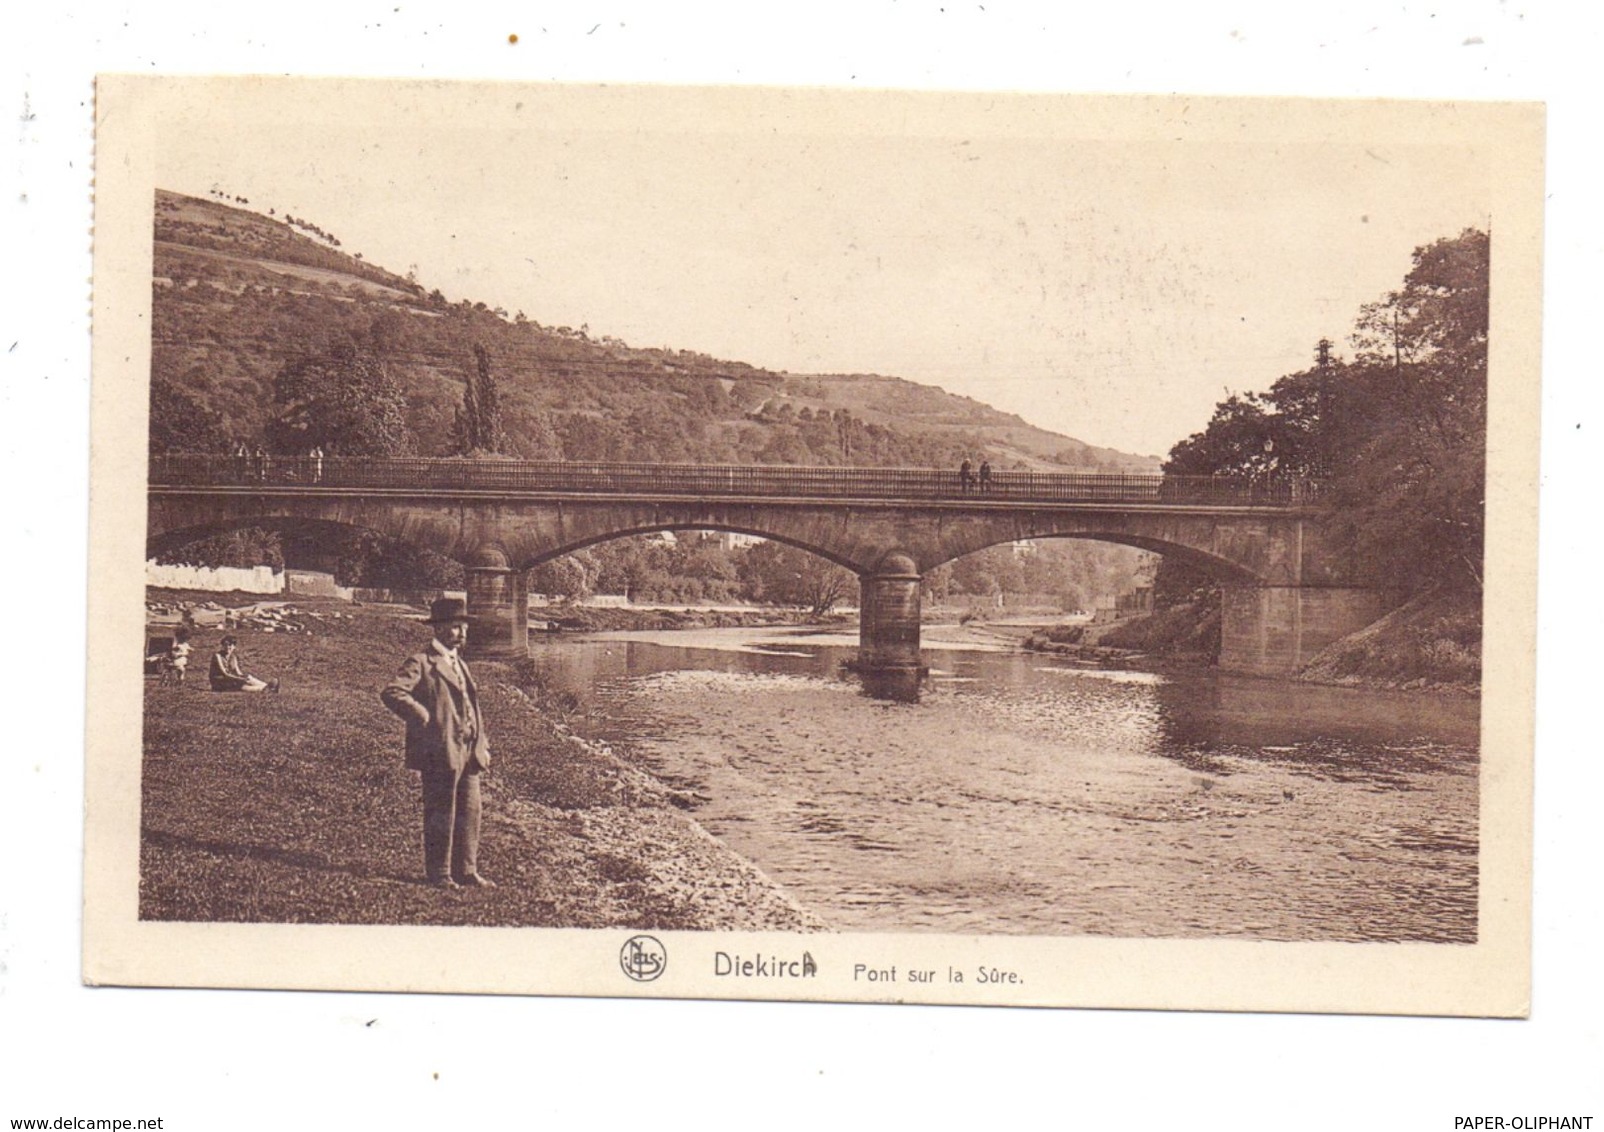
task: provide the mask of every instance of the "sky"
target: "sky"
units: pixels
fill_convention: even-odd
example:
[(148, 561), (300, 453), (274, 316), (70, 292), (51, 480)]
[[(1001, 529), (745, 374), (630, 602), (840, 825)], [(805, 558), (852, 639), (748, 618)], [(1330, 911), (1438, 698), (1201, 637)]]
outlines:
[(1084, 441), (1148, 456), (1204, 427), (1216, 401), (1308, 366), (1322, 335), (1344, 348), (1358, 308), (1402, 283), (1414, 247), (1492, 222), (1488, 153), (1423, 130), (1333, 128), (1309, 103), (1294, 123), (1225, 103), (1146, 107), (971, 96), (933, 103), (747, 92), (744, 102), (579, 88), (560, 101), (510, 92), (464, 113), (459, 91), (328, 113), (329, 99), (276, 97), (233, 108), (217, 97), (160, 138), (156, 177), (161, 187), (203, 196), (213, 187), (312, 221), (367, 259), (446, 293), (643, 346), (672, 346), (788, 372), (875, 372), (941, 386)]

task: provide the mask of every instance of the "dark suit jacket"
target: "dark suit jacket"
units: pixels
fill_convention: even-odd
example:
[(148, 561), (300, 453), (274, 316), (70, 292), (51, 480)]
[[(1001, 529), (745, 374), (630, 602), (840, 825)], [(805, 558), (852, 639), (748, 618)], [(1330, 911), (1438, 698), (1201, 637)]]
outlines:
[(381, 702), (406, 722), (406, 767), (420, 771), (476, 771), (490, 768), (490, 751), (474, 682), (465, 664), (461, 666), (464, 679), (459, 681), (444, 658), (432, 649), (407, 658), (397, 676), (381, 691)]

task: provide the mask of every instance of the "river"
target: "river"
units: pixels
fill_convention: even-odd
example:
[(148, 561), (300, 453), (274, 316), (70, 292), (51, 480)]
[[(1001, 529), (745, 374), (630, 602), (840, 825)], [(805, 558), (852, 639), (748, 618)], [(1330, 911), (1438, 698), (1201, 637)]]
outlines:
[(918, 704), (872, 700), (840, 665), (856, 651), (852, 638), (804, 630), (728, 629), (655, 633), (611, 633), (535, 645), (548, 682), (569, 692), (592, 734), (697, 800), (696, 820), (837, 930), (1108, 936), (1474, 942), (1477, 922), (1478, 704), (1474, 701), (1230, 677), (1203, 668), (1161, 672), (1081, 670), (1050, 657), (976, 645), (927, 649), (933, 675)]

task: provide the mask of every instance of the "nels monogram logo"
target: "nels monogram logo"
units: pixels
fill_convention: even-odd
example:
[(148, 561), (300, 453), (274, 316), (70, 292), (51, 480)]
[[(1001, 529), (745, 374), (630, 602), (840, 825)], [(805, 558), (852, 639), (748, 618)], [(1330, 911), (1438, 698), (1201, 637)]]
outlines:
[(636, 935), (625, 941), (620, 953), (620, 964), (625, 974), (634, 981), (649, 982), (660, 976), (666, 967), (667, 961), (666, 949), (657, 939), (648, 935)]

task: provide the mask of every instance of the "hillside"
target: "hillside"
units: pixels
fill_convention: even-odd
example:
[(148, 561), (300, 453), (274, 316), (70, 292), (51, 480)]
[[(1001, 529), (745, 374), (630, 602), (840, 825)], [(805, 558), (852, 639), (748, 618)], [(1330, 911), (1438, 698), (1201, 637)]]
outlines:
[(583, 328), (552, 327), (479, 301), (450, 303), (437, 291), (341, 251), (338, 238), (304, 219), (265, 214), (240, 198), (199, 199), (159, 190), (156, 196), (153, 287), (152, 448), (223, 448), (233, 439), (262, 442), (275, 411), (274, 380), (287, 368), (350, 347), (380, 363), (402, 393), (411, 449), (425, 455), (446, 454), (476, 345), (484, 347), (497, 380), (510, 450), (527, 458), (948, 466), (985, 455), (1000, 467), (1154, 470), (1157, 463), (1047, 432), (968, 398), (892, 377), (873, 375), (799, 375), (774, 372), (685, 350), (639, 348)]
[(778, 394), (800, 407), (843, 409), (867, 421), (888, 426), (916, 427), (931, 432), (981, 436), (993, 460), (1004, 466), (1022, 465), (1046, 469), (1069, 466), (1091, 470), (1156, 471), (1158, 461), (1092, 445), (1029, 424), (1015, 414), (1004, 413), (974, 399), (899, 378), (872, 374), (788, 375)]

